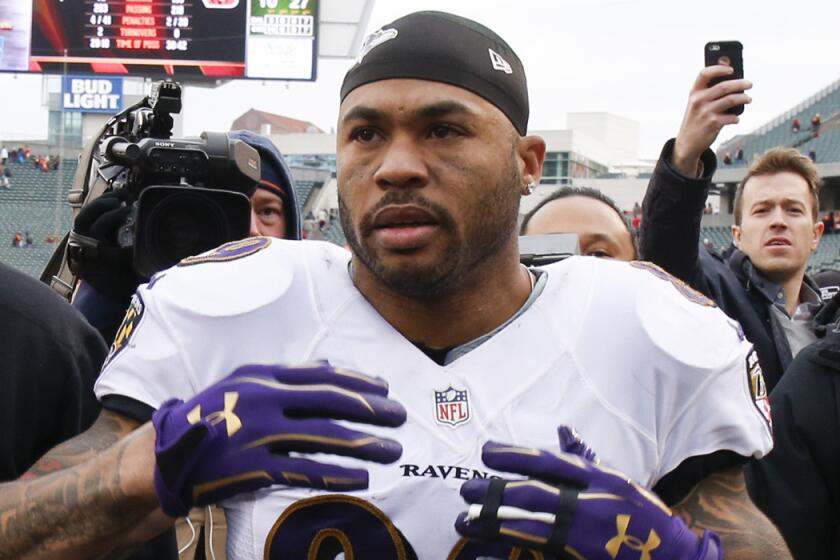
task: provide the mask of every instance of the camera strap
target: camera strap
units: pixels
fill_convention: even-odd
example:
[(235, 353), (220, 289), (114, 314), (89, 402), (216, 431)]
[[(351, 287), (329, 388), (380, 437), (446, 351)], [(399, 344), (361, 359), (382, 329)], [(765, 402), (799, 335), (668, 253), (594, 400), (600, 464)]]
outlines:
[[(92, 168), (93, 152), (98, 147), (100, 138), (105, 131), (105, 126), (99, 132), (84, 148), (79, 157), (79, 161), (68, 196), (68, 202), (72, 210), (74, 219), (85, 204), (101, 195), (108, 186), (107, 182), (97, 175), (89, 181), (89, 176)], [(70, 269), (67, 252), (69, 232), (63, 238), (51, 256), (41, 274), (40, 280), (48, 285), (67, 301), (71, 301), (77, 282), (77, 277)]]

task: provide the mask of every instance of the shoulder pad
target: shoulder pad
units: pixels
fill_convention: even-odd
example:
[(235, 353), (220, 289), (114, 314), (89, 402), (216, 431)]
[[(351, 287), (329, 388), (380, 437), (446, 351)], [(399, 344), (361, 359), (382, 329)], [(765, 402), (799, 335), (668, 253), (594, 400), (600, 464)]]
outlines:
[(181, 260), (176, 266), (181, 267), (207, 263), (214, 263), (228, 262), (244, 258), (270, 246), (272, 239), (269, 237), (250, 237), (245, 239), (229, 242), (199, 255), (187, 257)]
[(683, 281), (672, 275), (654, 263), (647, 261), (631, 261), (630, 265), (635, 268), (648, 271), (661, 280), (665, 280), (671, 284), (678, 292), (690, 301), (703, 306), (712, 307), (716, 306), (715, 302), (700, 292), (691, 287)]
[(201, 315), (212, 316), (231, 316), (249, 312), (275, 301), (286, 293), (291, 285), (301, 261), (297, 245), (302, 242), (256, 237), (226, 244), (201, 255), (186, 258), (177, 265), (154, 276), (143, 290), (158, 301), (165, 302), (170, 306)]
[(649, 340), (665, 354), (688, 366), (710, 371), (731, 359), (732, 352), (739, 352), (738, 348), (745, 343), (740, 325), (724, 314), (713, 301), (655, 265), (644, 262), (632, 262), (630, 267), (637, 276), (634, 282), (636, 314), (639, 326)]

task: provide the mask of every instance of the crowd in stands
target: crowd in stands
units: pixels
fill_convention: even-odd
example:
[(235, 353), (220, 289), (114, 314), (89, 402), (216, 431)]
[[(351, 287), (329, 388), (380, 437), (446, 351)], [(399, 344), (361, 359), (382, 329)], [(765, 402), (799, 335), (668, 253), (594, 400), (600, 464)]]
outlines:
[[(819, 137), (822, 120), (820, 113), (815, 113), (810, 120), (811, 125), (809, 130), (814, 139)], [(791, 133), (799, 133), (801, 129), (801, 122), (798, 117), (794, 117), (791, 122)]]
[(0, 149), (0, 164), (5, 169), (8, 162), (20, 164), (30, 163), (43, 172), (55, 171), (59, 169), (61, 164), (61, 158), (57, 155), (42, 155), (33, 153), (28, 145), (22, 145), (9, 151), (5, 146)]
[[(743, 162), (744, 158), (744, 152), (743, 147), (739, 145), (736, 149), (734, 157), (734, 162)], [(723, 163), (726, 165), (731, 165), (733, 162), (733, 157), (730, 152), (726, 152), (723, 157)]]
[(12, 247), (19, 248), (31, 248), (34, 244), (34, 240), (32, 235), (28, 230), (23, 234), (19, 233), (21, 232), (16, 232), (12, 240)]
[(57, 155), (37, 155), (33, 153), (28, 146), (24, 146), (10, 150), (5, 147), (0, 148), (0, 190), (9, 190), (12, 186), (12, 182), (13, 172), (9, 164), (22, 164), (30, 163), (44, 173), (59, 170), (61, 163), (61, 158)]
[[(633, 231), (637, 232), (641, 229), (641, 225), (643, 217), (642, 207), (637, 201), (631, 210), (623, 210), (623, 213), (629, 221)], [(711, 215), (719, 213), (713, 206), (710, 201), (703, 209), (703, 215)]]
[(824, 234), (833, 234), (840, 233), (840, 211), (830, 211), (824, 213), (821, 219), (824, 226)]
[(329, 208), (323, 208), (318, 211), (317, 215), (310, 210), (303, 219), (302, 233), (303, 239), (323, 239), (325, 234), (332, 228), (335, 227), (338, 221), (338, 208), (333, 207)]
[[(813, 114), (810, 120), (810, 126), (807, 130), (808, 134), (806, 138), (796, 138), (793, 142), (793, 147), (797, 147), (804, 144), (810, 140), (819, 138), (822, 125), (822, 118), (819, 112)], [(743, 146), (739, 144), (736, 148), (734, 155), (729, 151), (725, 151), (722, 155), (721, 161), (725, 166), (734, 165), (744, 165), (744, 153)], [(790, 132), (797, 135), (801, 130), (801, 121), (798, 117), (794, 117), (791, 121)], [(808, 147), (803, 153), (809, 157), (813, 162), (817, 163), (817, 153), (815, 147)]]

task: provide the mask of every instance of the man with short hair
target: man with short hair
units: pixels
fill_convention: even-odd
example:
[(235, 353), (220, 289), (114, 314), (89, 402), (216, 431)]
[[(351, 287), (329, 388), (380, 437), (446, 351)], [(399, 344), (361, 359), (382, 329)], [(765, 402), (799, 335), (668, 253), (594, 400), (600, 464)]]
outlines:
[(294, 178), (288, 165), (279, 150), (269, 138), (246, 130), (236, 130), (229, 133), (231, 138), (241, 140), (257, 150), (260, 155), (262, 165), (261, 178), (250, 197), (252, 213), (249, 236), (266, 236), (297, 240), (301, 239), (301, 224)]
[(751, 101), (745, 91), (752, 86), (747, 80), (727, 80), (710, 87), (710, 80), (731, 74), (729, 66), (710, 66), (701, 71), (691, 91), (687, 110), (677, 138), (666, 143), (649, 185), (643, 204), (644, 214), (640, 234), (640, 257), (657, 264), (715, 301), (725, 313), (740, 323), (747, 337), (755, 346), (769, 390), (773, 388), (796, 353), (816, 338), (812, 321), (820, 305), (817, 286), (805, 275), (809, 256), (818, 246), (824, 228), (818, 216), (819, 176), (812, 162), (796, 150), (781, 148), (771, 150), (756, 159), (736, 191), (732, 247), (719, 256), (700, 246), (700, 222), (716, 164), (715, 154), (709, 149), (723, 126), (737, 122), (739, 117), (726, 113), (727, 109)]
[(598, 190), (585, 187), (563, 187), (544, 199), (528, 213), (524, 216), (520, 230), (520, 235), (540, 235), (564, 233), (573, 233), (578, 235), (581, 255), (604, 257), (627, 261), (636, 259), (635, 236), (623, 215), (613, 200)]
[[(101, 399), (117, 395), (155, 412), (151, 425), (123, 423), (108, 435), (121, 440), (113, 446), (81, 439), (104, 450), (94, 460), (32, 486), (0, 486), (0, 544), (13, 555), (61, 554), (65, 557), (108, 553), (167, 525), (168, 520), (193, 506), (221, 501), (228, 515), (230, 558), (298, 558), (345, 555), (361, 558), (508, 558), (533, 548), (555, 557), (720, 559), (724, 545), (728, 558), (786, 558), (782, 539), (749, 502), (737, 462), (771, 449), (770, 427), (751, 386), (762, 381), (751, 347), (711, 302), (652, 265), (575, 257), (537, 270), (520, 266), (516, 225), (519, 199), (539, 181), (546, 146), (540, 138), (527, 135), (528, 99), (523, 65), (505, 41), (478, 23), (440, 12), (420, 12), (400, 18), (370, 36), (343, 84), (337, 137), (340, 216), (352, 253), (322, 242), (295, 243), (262, 237), (235, 242), (183, 261), (139, 289), (95, 390)], [(647, 488), (654, 486), (698, 534)], [(591, 449), (567, 425), (578, 427)], [(85, 491), (61, 492), (77, 483)]]

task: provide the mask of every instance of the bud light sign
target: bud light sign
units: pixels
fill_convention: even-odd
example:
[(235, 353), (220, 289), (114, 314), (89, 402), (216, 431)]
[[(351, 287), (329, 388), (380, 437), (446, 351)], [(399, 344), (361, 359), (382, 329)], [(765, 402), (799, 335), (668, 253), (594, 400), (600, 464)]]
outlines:
[(113, 113), (121, 111), (123, 107), (123, 83), (122, 78), (87, 78), (64, 76), (62, 82), (62, 110), (73, 112)]

